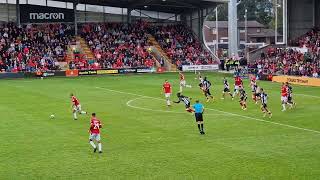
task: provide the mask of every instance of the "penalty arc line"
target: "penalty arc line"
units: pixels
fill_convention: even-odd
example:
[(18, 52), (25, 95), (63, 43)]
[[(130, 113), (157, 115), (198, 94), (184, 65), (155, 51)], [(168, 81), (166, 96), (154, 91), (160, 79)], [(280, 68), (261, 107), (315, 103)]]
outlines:
[[(182, 114), (187, 114), (184, 112), (168, 111), (164, 110), (158, 110), (147, 108), (135, 106), (131, 105), (131, 103), (139, 99), (146, 98), (144, 97), (140, 97), (127, 101), (126, 105), (129, 107), (136, 109), (138, 109), (146, 111), (161, 112), (169, 113)], [(220, 114), (207, 114), (205, 115), (214, 116), (223, 116), (227, 115), (229, 116), (228, 114), (222, 113)], [(161, 100), (165, 101), (162, 99), (161, 99)], [(152, 97), (147, 97), (150, 98)]]
[[(265, 120), (252, 117), (241, 115), (224, 111), (219, 110), (215, 109), (207, 108), (207, 109), (215, 111), (222, 113), (228, 114), (234, 116), (236, 116), (244, 118), (261, 122), (269, 123), (272, 124), (286, 127), (294, 129), (296, 129), (304, 131), (311, 132), (315, 133), (320, 134), (320, 131), (309, 129), (298, 127), (286, 124), (279, 123)], [(142, 97), (154, 99), (162, 100), (164, 99), (149, 96), (141, 95), (133, 93), (120, 91), (106, 88), (100, 87), (96, 87), (96, 89), (100, 89), (112, 92), (115, 92), (121, 94), (133, 95), (134, 96)]]

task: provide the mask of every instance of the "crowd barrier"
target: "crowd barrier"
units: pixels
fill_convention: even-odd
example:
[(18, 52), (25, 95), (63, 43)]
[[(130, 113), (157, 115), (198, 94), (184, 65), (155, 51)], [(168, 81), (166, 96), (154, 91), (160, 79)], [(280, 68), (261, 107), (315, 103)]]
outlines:
[(0, 73), (0, 79), (13, 78), (24, 78), (25, 76), (25, 74), (23, 73)]
[(308, 86), (315, 86), (320, 87), (320, 79), (318, 78), (301, 77), (289, 76), (273, 76), (272, 79), (273, 82), (278, 82), (282, 83), (283, 82), (287, 82), (292, 84)]
[(164, 68), (153, 69), (155, 68), (124, 68), (120, 69), (109, 69), (89, 70), (74, 70), (58, 71), (32, 72), (28, 72), (8, 73), (0, 73), (0, 79), (11, 78), (25, 78), (44, 77), (74, 77), (81, 76), (102, 75), (111, 75), (120, 74), (149, 73), (156, 73), (154, 72), (160, 73), (164, 72)]

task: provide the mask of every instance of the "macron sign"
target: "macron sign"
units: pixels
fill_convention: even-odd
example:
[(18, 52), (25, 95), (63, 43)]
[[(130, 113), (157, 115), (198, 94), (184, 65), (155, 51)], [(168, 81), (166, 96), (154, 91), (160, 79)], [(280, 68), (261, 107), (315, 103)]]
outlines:
[(74, 17), (73, 10), (68, 9), (51, 7), (33, 5), (23, 4), (21, 5), (20, 6), (20, 15), (21, 23), (42, 23), (63, 22), (72, 22), (74, 21)]
[(62, 20), (62, 22), (65, 18), (64, 17), (64, 13), (29, 13), (29, 19), (32, 20), (44, 20), (42, 19), (49, 20), (53, 20), (51, 19), (58, 20)]

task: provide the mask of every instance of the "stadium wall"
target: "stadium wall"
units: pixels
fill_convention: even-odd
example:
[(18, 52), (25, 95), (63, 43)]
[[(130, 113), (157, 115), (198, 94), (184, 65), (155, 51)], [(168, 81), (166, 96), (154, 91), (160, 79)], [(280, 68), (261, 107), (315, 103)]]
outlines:
[(211, 13), (213, 11), (214, 7), (210, 7), (210, 8), (203, 9), (199, 9), (195, 11), (191, 12), (187, 14), (183, 14), (181, 17), (181, 21), (183, 21), (194, 33), (199, 39), (199, 40), (203, 41), (203, 23), (207, 15)]
[(316, 0), (315, 3), (315, 22), (317, 27), (320, 27), (320, 1), (318, 0)]
[(7, 22), (17, 21), (16, 20), (16, 9), (15, 5), (9, 4), (0, 4), (0, 21)]
[[(289, 31), (289, 40), (293, 40), (304, 34), (309, 31), (309, 30), (315, 26), (320, 24), (319, 21), (319, 0), (289, 0), (288, 3), (288, 15), (289, 21), (288, 19)], [(318, 19), (317, 22), (316, 24), (316, 19)], [(318, 13), (318, 16), (315, 15)]]

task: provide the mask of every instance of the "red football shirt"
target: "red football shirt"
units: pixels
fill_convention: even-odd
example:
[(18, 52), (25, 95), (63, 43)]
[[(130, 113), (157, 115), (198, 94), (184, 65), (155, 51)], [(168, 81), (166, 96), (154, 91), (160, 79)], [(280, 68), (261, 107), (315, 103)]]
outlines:
[(168, 82), (167, 82), (163, 84), (164, 93), (171, 93), (171, 84)]
[(242, 85), (242, 81), (240, 77), (236, 77), (235, 80), (235, 85), (237, 86), (241, 86)]
[(281, 94), (284, 98), (285, 97), (288, 95), (288, 90), (286, 86), (282, 86), (281, 90)]
[(78, 99), (74, 96), (71, 97), (73, 105), (78, 106), (80, 103)]
[(101, 122), (97, 118), (93, 118), (91, 119), (90, 128), (90, 133), (93, 134), (100, 134), (100, 129), (102, 126)]

